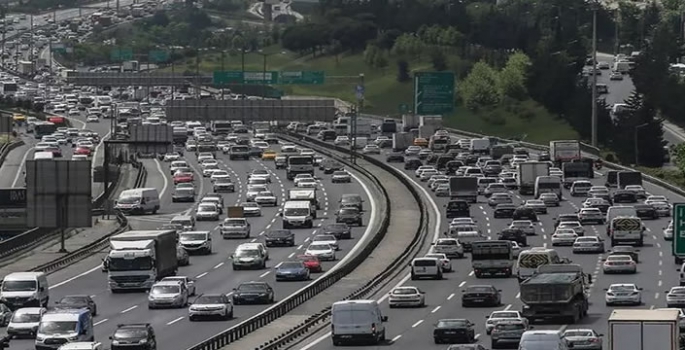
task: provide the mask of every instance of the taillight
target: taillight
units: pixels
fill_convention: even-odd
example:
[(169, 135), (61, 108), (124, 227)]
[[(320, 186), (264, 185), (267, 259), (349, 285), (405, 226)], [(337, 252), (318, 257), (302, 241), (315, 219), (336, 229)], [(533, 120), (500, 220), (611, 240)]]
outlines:
[(591, 341), (589, 342), (596, 343), (600, 342), (600, 339), (597, 338), (593, 338), (589, 340)]

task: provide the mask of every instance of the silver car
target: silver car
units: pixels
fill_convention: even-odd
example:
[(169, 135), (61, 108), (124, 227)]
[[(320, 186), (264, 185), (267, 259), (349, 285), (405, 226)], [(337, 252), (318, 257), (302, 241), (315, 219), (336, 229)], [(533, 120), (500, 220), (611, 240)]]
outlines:
[(185, 307), (188, 303), (188, 291), (182, 283), (178, 281), (168, 281), (166, 282), (158, 282), (153, 285), (148, 295), (148, 308), (151, 309), (164, 307), (181, 308)]
[(536, 234), (535, 226), (533, 224), (530, 220), (514, 220), (509, 226), (510, 229), (515, 229), (523, 231), (526, 235), (531, 236)]
[(201, 203), (198, 207), (195, 215), (197, 221), (207, 220), (212, 221), (218, 221), (220, 216), (220, 212), (218, 206), (213, 203)]
[(542, 200), (538, 200), (532, 199), (526, 201), (525, 206), (534, 210), (536, 214), (547, 214), (547, 206)]
[(613, 284), (609, 286), (611, 287), (605, 289), (605, 300), (606, 306), (611, 306), (621, 304), (633, 305), (636, 306), (642, 304), (641, 296), (641, 292), (642, 288), (638, 288), (635, 284)]
[(553, 206), (557, 207), (560, 206), (560, 201), (558, 196), (554, 193), (548, 192), (549, 193), (544, 193), (540, 194), (539, 199), (540, 200), (547, 206)]
[(203, 318), (214, 318), (229, 319), (233, 318), (233, 306), (228, 296), (221, 294), (212, 295), (209, 294), (198, 297), (189, 308), (189, 320), (194, 321)]
[(261, 206), (278, 206), (278, 201), (276, 195), (271, 191), (261, 191), (255, 196), (254, 201), (256, 203), (260, 205)]
[(439, 185), (435, 190), (435, 195), (438, 197), (449, 197), (450, 195), (450, 190), (449, 185)]
[(603, 334), (599, 334), (591, 329), (568, 329), (563, 333), (563, 337), (567, 344), (575, 350), (601, 350), (603, 342), (602, 338)]
[(262, 216), (262, 213), (260, 205), (254, 202), (244, 202), (239, 205), (243, 208), (243, 212), (245, 216), (255, 216), (257, 217)]
[(685, 287), (673, 287), (668, 291), (666, 293), (666, 300), (668, 308), (681, 308), (685, 307)]
[(584, 237), (578, 237), (573, 244), (572, 253), (604, 253), (605, 250), (604, 243), (599, 237), (595, 236), (588, 236)]

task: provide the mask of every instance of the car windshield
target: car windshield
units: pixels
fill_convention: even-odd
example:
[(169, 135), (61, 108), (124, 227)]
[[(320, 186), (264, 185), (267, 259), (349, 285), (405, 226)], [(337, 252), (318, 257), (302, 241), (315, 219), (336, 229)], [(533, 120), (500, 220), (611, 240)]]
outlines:
[(205, 212), (212, 212), (216, 211), (216, 206), (214, 205), (201, 205), (198, 207), (198, 211)]
[(344, 171), (336, 171), (332, 174), (335, 176), (343, 176), (348, 174)]
[(336, 240), (335, 236), (331, 235), (318, 235), (313, 238), (313, 241), (334, 241)]
[(123, 329), (120, 329), (116, 330), (113, 336), (114, 339), (140, 339), (147, 338), (147, 331), (143, 329), (138, 329), (127, 328)]
[(37, 285), (36, 281), (4, 281), (2, 284), (2, 290), (7, 292), (28, 291), (35, 291)]
[(180, 241), (191, 241), (206, 240), (208, 236), (204, 233), (182, 233), (180, 236)]
[(236, 254), (237, 257), (256, 257), (260, 256), (260, 254), (259, 250), (255, 249), (241, 249), (243, 250), (239, 250)]
[(620, 285), (616, 286), (610, 286), (609, 290), (612, 291), (634, 291), (635, 289), (635, 287), (631, 285)]
[(502, 324), (498, 324), (496, 327), (497, 330), (507, 331), (514, 330), (525, 330), (525, 325), (522, 323), (504, 323)]
[(497, 312), (499, 313), (494, 313), (492, 316), (492, 318), (517, 318), (519, 317), (518, 313), (514, 312)]
[(331, 249), (329, 245), (327, 244), (311, 244), (308, 249), (311, 250), (329, 250)]
[(483, 286), (484, 287), (479, 287), (475, 286), (473, 287), (469, 287), (466, 289), (466, 293), (492, 293), (492, 288)]
[(40, 322), (41, 316), (40, 314), (23, 313), (19, 313), (15, 312), (11, 320), (14, 323), (36, 323)]
[(354, 215), (359, 213), (359, 210), (355, 208), (343, 208), (338, 212), (342, 215)]
[(77, 328), (77, 322), (65, 321), (50, 321), (46, 322), (42, 322), (40, 323), (38, 332), (45, 335), (71, 333), (76, 332)]
[(286, 208), (284, 214), (284, 215), (289, 216), (305, 216), (309, 215), (309, 209), (305, 208)]
[(84, 296), (68, 296), (63, 298), (58, 302), (61, 304), (87, 304), (88, 302), (88, 298)]
[(444, 246), (451, 245), (457, 245), (457, 241), (453, 240), (440, 240), (435, 244), (438, 245)]
[(564, 333), (564, 337), (592, 337), (593, 335), (594, 334), (590, 331), (584, 331), (580, 330), (578, 331), (567, 331)]
[(245, 226), (245, 222), (244, 220), (236, 219), (228, 219), (224, 221), (224, 226), (237, 227), (241, 227)]
[(609, 256), (607, 259), (607, 261), (632, 261), (632, 258), (628, 256)]
[(245, 292), (266, 292), (266, 288), (264, 285), (258, 284), (242, 284), (238, 287), (238, 291)]
[(685, 294), (685, 288), (674, 288), (668, 293), (673, 294)]
[(467, 322), (466, 320), (440, 320), (438, 323), (437, 327), (440, 328), (462, 328), (466, 327), (468, 323)]
[(415, 289), (411, 288), (397, 288), (392, 291), (393, 294), (404, 295), (412, 295), (417, 293), (417, 291)]
[(594, 243), (598, 241), (598, 239), (594, 237), (578, 237), (576, 241), (580, 243)]
[(302, 268), (302, 267), (301, 263), (297, 262), (285, 262), (281, 264), (280, 268), (283, 269), (295, 269)]
[(221, 296), (201, 296), (193, 303), (196, 304), (221, 304), (225, 302), (225, 299)]
[(165, 294), (178, 294), (180, 291), (180, 287), (176, 285), (167, 285), (163, 286), (155, 286), (151, 289), (150, 294), (154, 295)]

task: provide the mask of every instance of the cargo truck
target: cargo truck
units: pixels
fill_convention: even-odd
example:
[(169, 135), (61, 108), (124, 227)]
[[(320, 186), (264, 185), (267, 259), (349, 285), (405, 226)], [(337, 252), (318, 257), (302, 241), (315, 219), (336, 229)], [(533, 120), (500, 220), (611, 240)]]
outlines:
[(474, 177), (455, 177), (449, 177), (450, 198), (453, 200), (460, 199), (472, 203), (476, 203), (478, 194), (478, 179)]
[(418, 128), (420, 124), (420, 120), (419, 116), (411, 114), (409, 115), (403, 115), (402, 118), (402, 131), (407, 132), (411, 131), (410, 130)]
[(110, 238), (110, 251), (107, 259), (108, 269), (108, 282), (111, 292), (117, 292), (123, 290), (149, 290), (156, 281), (168, 276), (174, 276), (178, 270), (177, 251), (177, 234), (175, 230), (140, 230), (123, 232)]
[(552, 161), (560, 167), (562, 163), (581, 159), (581, 145), (579, 141), (573, 140), (561, 140), (557, 141), (550, 141), (549, 147), (550, 149), (550, 157)]
[(614, 309), (608, 319), (608, 350), (643, 350), (648, 349), (671, 350), (676, 350), (680, 349), (680, 340), (679, 319), (680, 311), (677, 309), (656, 309), (652, 310), (644, 309)]
[(528, 162), (520, 163), (518, 169), (517, 183), (520, 195), (532, 195), (534, 194), (536, 179), (540, 176), (549, 176), (549, 163), (545, 162), (529, 161)]
[(434, 126), (430, 125), (423, 125), (418, 127), (418, 137), (428, 139), (436, 133), (434, 132), (438, 129)]
[(592, 282), (591, 276), (583, 273), (581, 266), (576, 264), (548, 264), (539, 266), (534, 274), (520, 284), (520, 299), (523, 304), (522, 316), (527, 318), (532, 323), (537, 320), (546, 320), (557, 319), (565, 323), (572, 324), (576, 323), (583, 317), (587, 315), (589, 304), (588, 296), (586, 290)]
[(288, 201), (309, 201), (317, 210), (321, 209), (320, 204), (317, 197), (317, 188), (293, 188), (288, 191)]
[(619, 189), (623, 189), (627, 186), (632, 185), (638, 185), (642, 186), (642, 176), (641, 172), (637, 171), (621, 171), (617, 173), (617, 185)]
[(476, 278), (481, 278), (487, 275), (492, 276), (502, 276), (508, 278), (512, 276), (513, 264), (513, 258), (512, 245), (511, 241), (505, 240), (487, 240), (472, 242), (471, 245), (472, 267)]
[(347, 132), (350, 137), (354, 136), (365, 137), (370, 137), (373, 133), (373, 128), (371, 120), (357, 118), (356, 123), (356, 129), (353, 134), (353, 125), (348, 123), (347, 128)]
[(562, 164), (562, 176), (563, 186), (568, 189), (569, 189), (575, 181), (588, 180), (594, 177), (594, 169), (592, 164), (587, 162), (567, 162)]
[(411, 133), (405, 132), (401, 132), (399, 133), (394, 133), (392, 137), (392, 146), (394, 151), (403, 151), (407, 148), (413, 144), (414, 137)]
[(442, 128), (442, 116), (440, 115), (424, 115), (419, 117), (419, 127), (422, 126), (429, 126), (435, 129), (436, 130)]

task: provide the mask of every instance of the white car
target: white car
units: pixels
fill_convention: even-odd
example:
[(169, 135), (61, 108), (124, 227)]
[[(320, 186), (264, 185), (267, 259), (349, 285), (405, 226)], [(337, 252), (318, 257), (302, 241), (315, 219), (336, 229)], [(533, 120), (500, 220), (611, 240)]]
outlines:
[(651, 195), (646, 198), (646, 201), (660, 202), (664, 202), (669, 203), (669, 201), (667, 197), (666, 196), (658, 195)]
[(463, 217), (461, 218), (453, 218), (449, 225), (451, 226), (470, 225), (476, 225), (476, 223), (474, 219), (470, 217)]
[(438, 170), (434, 169), (430, 169), (422, 171), (419, 177), (420, 181), (424, 182), (431, 178), (432, 176), (437, 175), (439, 174)]
[(248, 177), (248, 181), (254, 178), (263, 179), (268, 183), (272, 182), (271, 181), (271, 176), (267, 169), (255, 169), (250, 173)]
[(635, 305), (636, 306), (642, 304), (641, 296), (641, 292), (642, 288), (638, 288), (635, 284), (629, 283), (631, 284), (625, 283), (627, 284), (611, 284), (609, 288), (605, 289), (606, 290), (605, 297), (606, 306), (611, 306), (619, 304)]
[(639, 185), (629, 185), (625, 187), (625, 190), (634, 192), (638, 198), (646, 198), (647, 196), (646, 190), (641, 186)]
[(547, 206), (542, 200), (536, 199), (532, 199), (526, 201), (524, 206), (533, 209), (536, 213), (537, 214), (547, 214)]
[(509, 226), (510, 229), (514, 229), (523, 231), (526, 235), (531, 236), (536, 234), (536, 230), (534, 224), (529, 220), (514, 220)]
[(514, 258), (518, 258), (519, 255), (522, 250), (522, 249), (517, 242), (513, 241), (511, 241), (512, 245), (512, 254)]
[(92, 142), (87, 140), (82, 140), (84, 141), (78, 141), (76, 145), (77, 148), (86, 148), (92, 150), (90, 151), (94, 150), (95, 146)]
[(297, 174), (293, 180), (296, 186), (297, 186), (300, 181), (307, 180), (315, 180), (315, 178), (310, 174)]
[(312, 243), (321, 243), (330, 245), (336, 251), (340, 249), (339, 246), (338, 242), (335, 236), (331, 234), (318, 234), (320, 235), (315, 235), (312, 239)]
[(605, 260), (603, 264), (603, 274), (624, 273), (635, 274), (637, 271), (637, 264), (635, 263), (630, 255), (609, 255)]
[(334, 183), (350, 183), (352, 179), (350, 174), (344, 170), (334, 171), (331, 177), (331, 182)]
[(672, 220), (666, 228), (664, 228), (663, 233), (664, 240), (669, 241), (673, 240), (673, 222)]
[(192, 321), (202, 318), (218, 317), (224, 319), (229, 319), (233, 318), (233, 306), (229, 297), (223, 294), (204, 294), (199, 297), (193, 302), (189, 308), (189, 320)]
[(486, 317), (487, 319), (485, 323), (486, 333), (489, 335), (498, 323), (504, 321), (519, 320), (524, 321), (527, 329), (528, 324), (528, 320), (522, 316), (519, 311), (506, 310), (504, 311), (493, 311), (490, 315)]
[(247, 201), (253, 201), (257, 195), (261, 192), (265, 191), (269, 191), (268, 187), (264, 185), (247, 185), (246, 196)]
[(363, 148), (362, 153), (367, 154), (379, 154), (381, 153), (381, 149), (376, 145), (374, 144), (372, 145), (367, 145)]
[(177, 153), (168, 153), (164, 155), (163, 161), (165, 162), (169, 162), (179, 160), (181, 159), (181, 156)]
[(300, 188), (317, 188), (318, 186), (318, 182), (314, 179), (303, 179), (297, 182), (297, 187)]
[(239, 206), (243, 207), (243, 212), (245, 216), (250, 216), (261, 217), (262, 213), (260, 205), (255, 202), (243, 202), (239, 204), (241, 205)]
[(429, 253), (424, 256), (424, 257), (429, 258), (435, 258), (439, 260), (442, 264), (442, 267), (443, 271), (448, 272), (452, 272), (453, 270), (451, 259), (448, 258), (447, 255), (440, 253)]
[(161, 280), (162, 281), (178, 281), (185, 285), (189, 296), (193, 296), (196, 295), (196, 288), (194, 280), (186, 276), (169, 276), (171, 277), (166, 277)]
[(334, 145), (340, 146), (343, 145), (349, 145), (350, 141), (349, 137), (347, 136), (337, 136), (335, 140), (334, 141)]
[(271, 191), (261, 191), (256, 195), (253, 202), (261, 206), (278, 206), (278, 200), (275, 194)]
[(416, 287), (410, 286), (404, 286), (402, 287), (398, 287), (394, 289), (389, 293), (389, 297), (388, 302), (390, 308), (410, 306), (417, 307), (425, 307), (425, 293)]
[(667, 292), (666, 296), (667, 308), (681, 308), (685, 307), (685, 287), (677, 286), (678, 287), (673, 287)]
[(201, 203), (198, 207), (195, 215), (197, 221), (207, 220), (214, 221), (218, 221), (220, 216), (220, 212), (218, 206), (212, 203)]
[(552, 246), (572, 246), (575, 242), (578, 236), (573, 229), (569, 228), (561, 228), (557, 229), (551, 237), (551, 242)]
[(422, 148), (419, 146), (409, 146), (404, 152), (405, 155), (408, 156), (415, 156), (419, 154), (421, 152)]
[(219, 179), (230, 179), (230, 176), (228, 172), (224, 170), (213, 171), (210, 177), (211, 181), (213, 182)]
[(336, 256), (335, 249), (328, 244), (324, 243), (320, 243), (311, 243), (304, 253), (306, 255), (310, 255), (315, 256), (319, 258), (319, 260), (326, 261), (336, 261)]
[(582, 237), (578, 237), (575, 241), (572, 246), (572, 253), (604, 253), (605, 249), (604, 242), (597, 236), (586, 236)]
[(208, 166), (217, 165), (218, 167), (218, 162), (216, 159), (212, 158), (205, 158), (207, 159), (203, 159), (200, 163), (200, 166), (204, 168), (204, 167)]
[(95, 123), (99, 122), (100, 119), (99, 118), (97, 115), (92, 114), (87, 116), (86, 121), (88, 123)]
[(434, 166), (430, 165), (426, 166), (427, 165), (418, 166), (420, 167), (415, 170), (415, 177), (420, 178), (421, 174), (425, 171), (431, 170), (432, 171), (436, 171), (436, 173), (432, 174), (431, 175), (431, 176), (437, 174), (437, 172)]
[(648, 204), (652, 206), (660, 217), (671, 217), (672, 207), (669, 203), (664, 201), (660, 201), (656, 202), (647, 200), (649, 201), (645, 201), (645, 204)]
[(562, 228), (569, 228), (574, 230), (578, 236), (584, 236), (585, 232), (585, 230), (581, 223), (578, 221), (561, 221), (557, 227), (557, 229)]
[(430, 250), (430, 253), (445, 254), (449, 258), (464, 258), (464, 248), (457, 238), (439, 238), (433, 245)]

